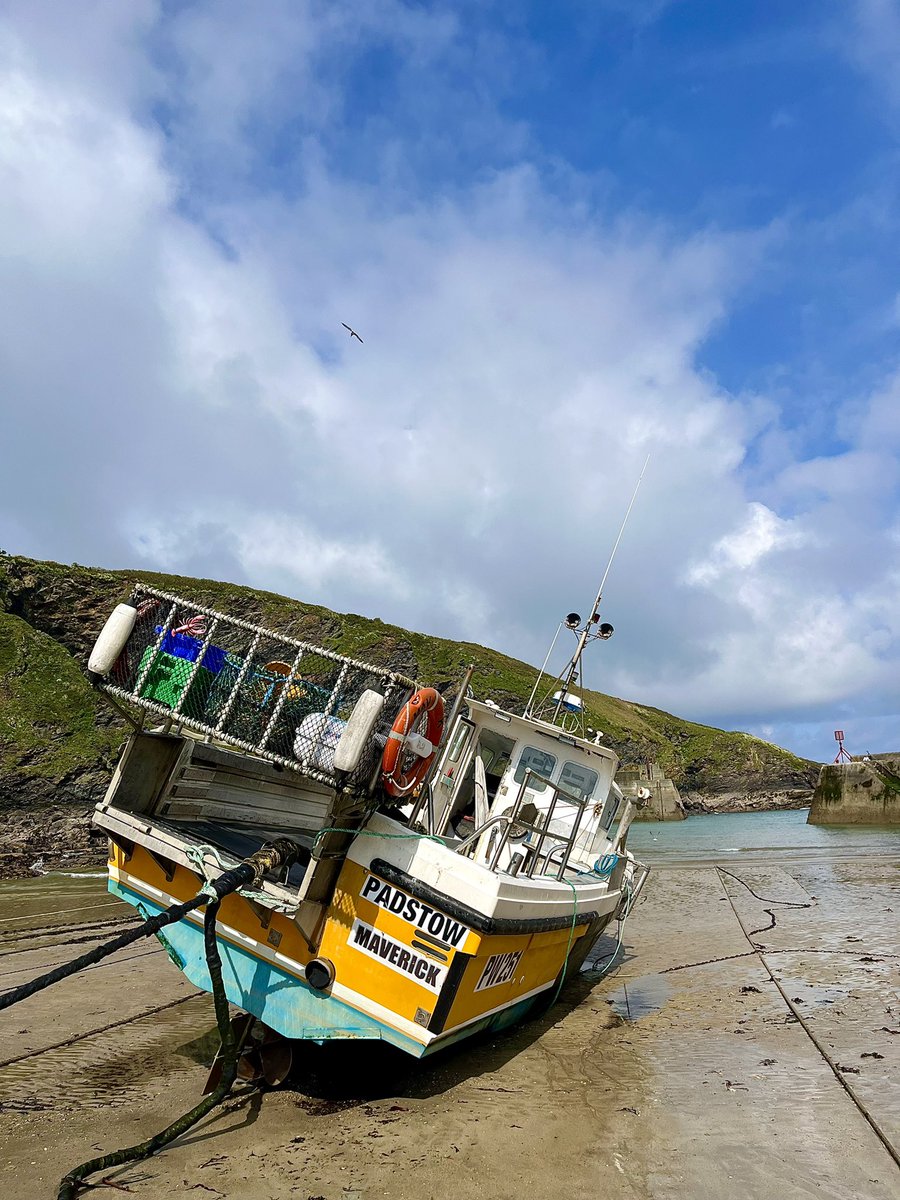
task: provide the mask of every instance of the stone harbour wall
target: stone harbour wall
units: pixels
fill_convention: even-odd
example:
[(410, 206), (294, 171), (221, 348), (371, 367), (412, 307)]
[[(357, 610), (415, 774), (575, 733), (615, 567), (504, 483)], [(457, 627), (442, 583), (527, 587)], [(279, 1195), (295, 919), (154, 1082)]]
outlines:
[(807, 823), (844, 825), (851, 824), (900, 825), (900, 752), (855, 759), (848, 763), (824, 765), (821, 769)]
[(684, 820), (686, 815), (679, 791), (673, 781), (667, 777), (656, 762), (623, 765), (617, 774), (616, 781), (626, 797), (636, 799), (640, 788), (646, 788), (651, 792), (650, 797), (638, 811), (635, 819), (653, 821)]

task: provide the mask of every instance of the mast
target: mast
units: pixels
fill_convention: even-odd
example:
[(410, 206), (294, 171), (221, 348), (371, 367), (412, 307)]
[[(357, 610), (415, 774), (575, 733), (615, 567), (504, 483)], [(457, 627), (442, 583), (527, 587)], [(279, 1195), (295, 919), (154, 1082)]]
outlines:
[[(608, 640), (614, 632), (613, 625), (600, 621), (600, 608), (604, 587), (650, 459), (648, 454), (633, 492), (604, 572), (588, 618), (582, 628), (580, 614), (572, 612), (566, 617), (565, 625), (578, 635), (578, 643), (569, 663), (557, 677), (542, 701), (534, 711), (531, 706), (543, 672), (556, 641), (555, 637), (531, 695), (525, 716), (537, 716), (548, 707), (552, 696), (558, 693), (551, 719), (557, 721), (569, 694), (570, 688), (583, 686), (581, 682), (581, 661), (588, 642), (595, 640)], [(586, 735), (583, 703), (580, 718), (582, 736)]]

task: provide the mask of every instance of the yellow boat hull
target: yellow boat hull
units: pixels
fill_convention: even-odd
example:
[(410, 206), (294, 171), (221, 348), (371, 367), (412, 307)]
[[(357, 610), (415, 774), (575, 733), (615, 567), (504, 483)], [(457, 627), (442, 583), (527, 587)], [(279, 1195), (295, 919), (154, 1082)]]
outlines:
[[(400, 886), (384, 872), (345, 859), (314, 951), (292, 918), (234, 893), (223, 898), (216, 931), (223, 963), (223, 979), (229, 1001), (287, 1037), (320, 1041), (338, 1038), (381, 1038), (418, 1057), (479, 1031), (511, 1025), (552, 994), (565, 970), (580, 961), (607, 919), (584, 913), (559, 927), (492, 931), (496, 921), (465, 919), (451, 901), (422, 894), (421, 888)], [(109, 863), (110, 890), (149, 915), (196, 895), (203, 883), (194, 871), (151, 854), (139, 844), (127, 849), (114, 842)], [(211, 990), (203, 952), (201, 909), (159, 934), (172, 959), (195, 985)], [(312, 959), (329, 963), (333, 977), (324, 988), (312, 987), (305, 972)]]

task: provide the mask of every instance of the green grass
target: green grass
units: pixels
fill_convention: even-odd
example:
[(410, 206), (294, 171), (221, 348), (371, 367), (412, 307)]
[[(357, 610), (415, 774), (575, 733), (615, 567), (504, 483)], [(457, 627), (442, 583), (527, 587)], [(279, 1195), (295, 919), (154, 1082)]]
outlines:
[(108, 759), (120, 744), (121, 731), (97, 726), (97, 710), (100, 703), (75, 660), (54, 640), (8, 613), (0, 613), (0, 772), (57, 782)]

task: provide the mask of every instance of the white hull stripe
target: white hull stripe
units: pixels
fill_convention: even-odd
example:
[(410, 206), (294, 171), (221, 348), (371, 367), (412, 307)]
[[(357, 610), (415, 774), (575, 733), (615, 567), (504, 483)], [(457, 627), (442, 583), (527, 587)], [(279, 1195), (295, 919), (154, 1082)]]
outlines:
[[(217, 930), (224, 936), (226, 940), (251, 949), (260, 956), (277, 965), (285, 967), (288, 971), (304, 979), (304, 968), (302, 964), (274, 950), (270, 947), (217, 919)], [(110, 875), (129, 889), (157, 898), (165, 907), (182, 902), (176, 898), (150, 886), (117, 868), (110, 868)], [(186, 919), (194, 925), (202, 928), (204, 923), (203, 917), (195, 910), (186, 914)]]

